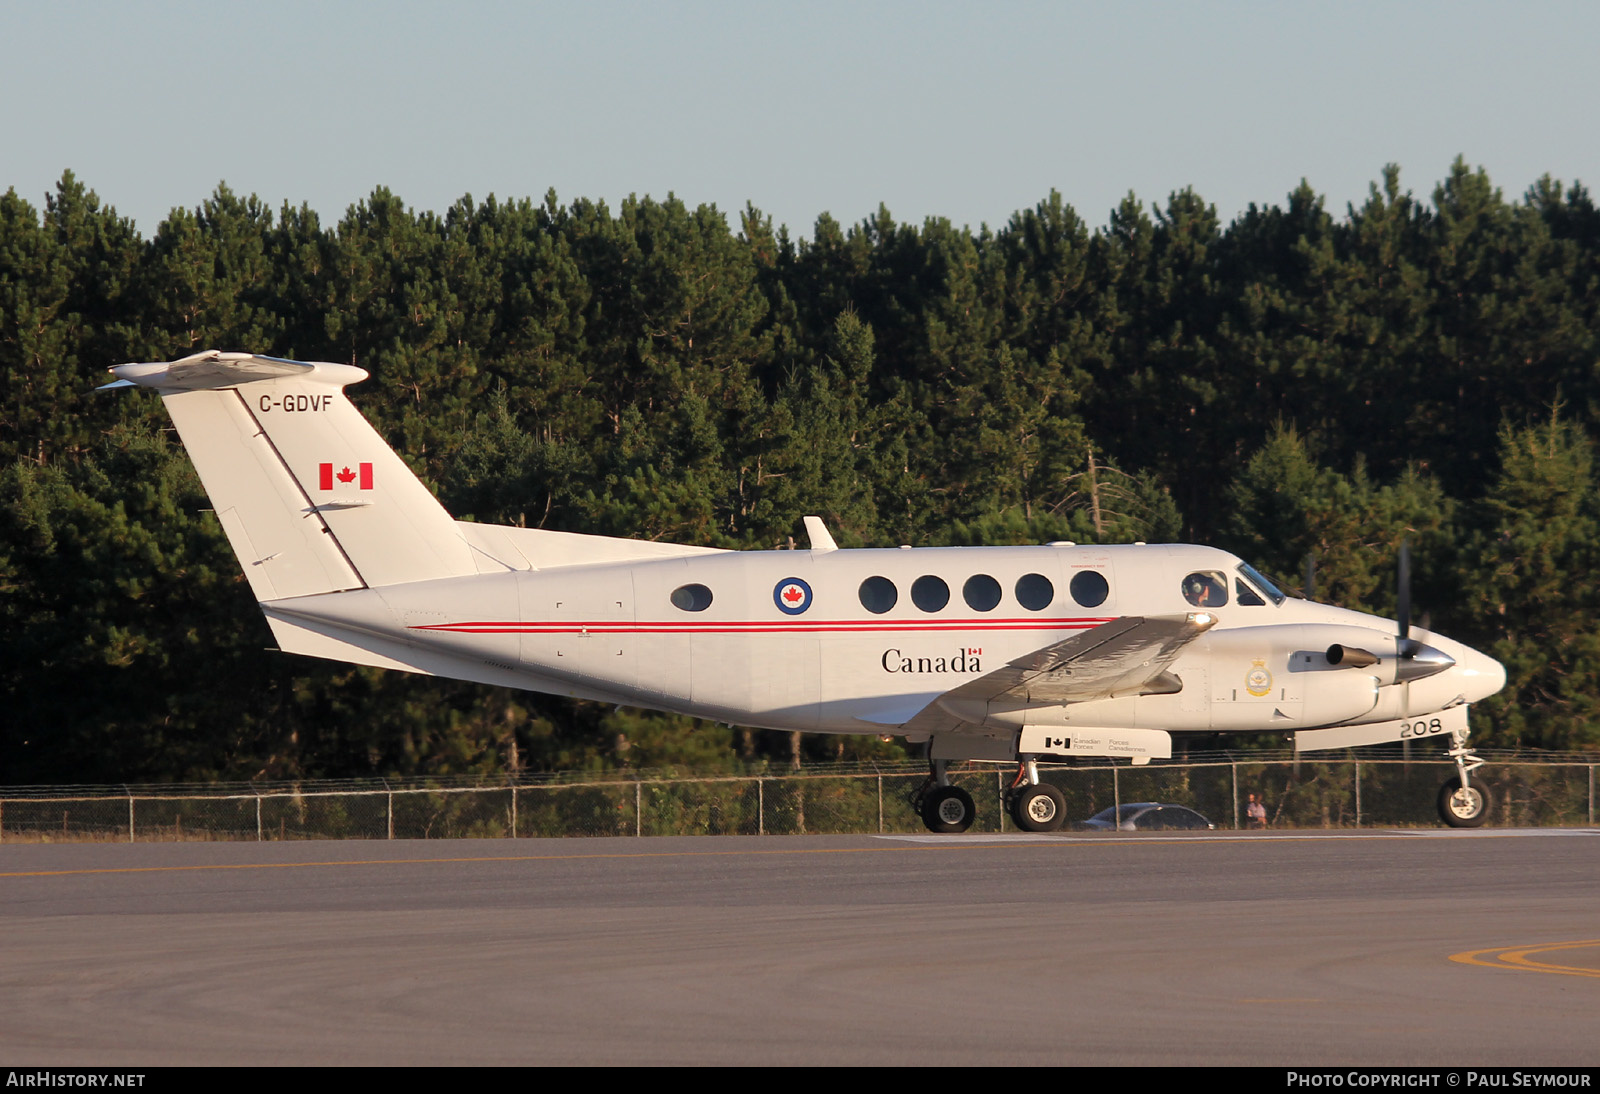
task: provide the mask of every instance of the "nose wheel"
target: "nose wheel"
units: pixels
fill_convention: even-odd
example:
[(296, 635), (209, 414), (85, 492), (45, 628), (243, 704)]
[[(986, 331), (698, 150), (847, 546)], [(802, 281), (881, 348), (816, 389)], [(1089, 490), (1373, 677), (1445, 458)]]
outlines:
[(1471, 752), (1467, 745), (1467, 730), (1457, 730), (1453, 737), (1453, 746), (1448, 753), (1457, 766), (1457, 774), (1442, 785), (1437, 799), (1440, 816), (1448, 826), (1460, 828), (1481, 827), (1488, 818), (1491, 802), (1488, 792), (1481, 784), (1469, 782), (1469, 773), (1482, 766), (1486, 762)]
[(1441, 817), (1448, 826), (1460, 828), (1481, 827), (1487, 820), (1491, 802), (1487, 791), (1479, 784), (1465, 784), (1458, 778), (1452, 777), (1441, 786), (1438, 798), (1438, 806)]

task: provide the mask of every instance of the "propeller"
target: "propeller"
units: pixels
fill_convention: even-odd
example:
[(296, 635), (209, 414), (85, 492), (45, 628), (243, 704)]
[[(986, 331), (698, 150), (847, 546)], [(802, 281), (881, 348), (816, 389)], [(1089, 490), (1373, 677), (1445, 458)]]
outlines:
[(1411, 637), (1411, 559), (1408, 539), (1403, 538), (1399, 548), (1397, 571), (1397, 649), (1398, 659), (1396, 682), (1405, 683), (1435, 675), (1455, 665), (1455, 660), (1446, 653)]

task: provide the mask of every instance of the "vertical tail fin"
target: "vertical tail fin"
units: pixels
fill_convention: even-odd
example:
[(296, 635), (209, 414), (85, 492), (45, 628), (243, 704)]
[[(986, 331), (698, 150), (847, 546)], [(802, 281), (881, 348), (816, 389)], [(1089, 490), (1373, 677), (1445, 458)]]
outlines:
[(129, 363), (110, 370), (124, 383), (154, 388), (161, 394), (258, 601), (470, 574), (476, 571), (470, 551), (447, 512), (345, 397), (343, 387), (367, 378), (365, 370), (342, 364), (298, 362), (212, 350), (169, 363)]

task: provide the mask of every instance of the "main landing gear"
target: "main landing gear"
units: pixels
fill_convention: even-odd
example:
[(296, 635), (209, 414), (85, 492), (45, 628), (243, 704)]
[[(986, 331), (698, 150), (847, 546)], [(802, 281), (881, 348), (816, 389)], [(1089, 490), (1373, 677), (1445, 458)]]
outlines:
[(1021, 830), (1029, 832), (1050, 832), (1058, 830), (1065, 821), (1065, 798), (1056, 787), (1039, 782), (1036, 760), (1029, 758), (1021, 761), (1017, 775), (1006, 796), (1006, 805), (1013, 820)]
[(1492, 802), (1486, 789), (1480, 785), (1471, 784), (1468, 777), (1470, 772), (1482, 766), (1486, 762), (1475, 755), (1466, 744), (1467, 733), (1459, 730), (1453, 736), (1454, 747), (1448, 753), (1457, 766), (1457, 775), (1448, 780), (1441, 786), (1438, 797), (1438, 806), (1441, 818), (1451, 827), (1466, 828), (1483, 826), (1487, 819)]
[(911, 803), (929, 830), (936, 833), (961, 833), (970, 828), (975, 818), (975, 806), (971, 795), (964, 790), (949, 783), (946, 760), (931, 760), (931, 774), (912, 796)]
[[(1063, 794), (1053, 786), (1040, 782), (1036, 762), (1031, 757), (1020, 762), (1016, 778), (1003, 797), (1005, 807), (1018, 828), (1027, 832), (1052, 832), (1061, 828), (1065, 820), (1065, 800)], [(911, 804), (930, 831), (938, 833), (960, 833), (969, 829), (975, 818), (975, 807), (971, 795), (948, 781), (946, 760), (932, 760), (929, 777), (912, 795)]]

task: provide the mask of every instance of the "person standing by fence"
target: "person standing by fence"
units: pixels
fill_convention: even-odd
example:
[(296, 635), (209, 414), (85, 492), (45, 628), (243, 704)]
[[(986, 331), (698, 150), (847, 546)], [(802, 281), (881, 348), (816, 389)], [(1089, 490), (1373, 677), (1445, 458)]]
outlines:
[(1267, 816), (1264, 804), (1255, 793), (1249, 793), (1248, 798), (1248, 803), (1246, 811), (1247, 819), (1247, 827), (1253, 829), (1264, 829), (1267, 825)]

